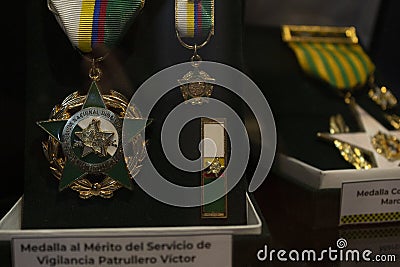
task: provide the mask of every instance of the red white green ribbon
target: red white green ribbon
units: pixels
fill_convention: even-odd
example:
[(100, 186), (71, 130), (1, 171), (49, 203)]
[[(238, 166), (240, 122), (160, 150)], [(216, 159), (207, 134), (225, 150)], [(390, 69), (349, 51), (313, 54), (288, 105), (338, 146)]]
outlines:
[(210, 34), (210, 32), (213, 32), (214, 22), (214, 0), (176, 0), (175, 5), (175, 12), (176, 28), (179, 36), (185, 38), (204, 37)]
[(51, 0), (51, 5), (59, 22), (73, 45), (83, 52), (87, 53), (92, 51), (97, 45), (102, 44), (109, 48), (113, 47), (119, 40), (123, 32), (132, 20), (142, 8), (144, 4), (144, 0)]

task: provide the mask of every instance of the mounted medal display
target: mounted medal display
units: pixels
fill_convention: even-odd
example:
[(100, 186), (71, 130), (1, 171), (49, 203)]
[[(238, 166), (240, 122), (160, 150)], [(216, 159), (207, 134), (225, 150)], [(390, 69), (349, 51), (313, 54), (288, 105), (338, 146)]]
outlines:
[[(367, 94), (372, 101), (380, 107), (383, 112), (395, 108), (398, 101), (392, 92), (384, 86), (377, 86), (375, 82), (375, 73), (376, 67), (368, 55), (360, 44), (354, 27), (333, 27), (311, 26), (283, 25), (282, 30), (282, 38), (295, 53), (299, 64), (305, 73), (326, 83), (340, 96), (344, 98), (345, 103), (349, 104), (354, 112), (363, 129), (367, 131), (369, 142), (362, 137), (355, 134), (341, 132), (334, 134), (324, 134), (318, 133), (318, 136), (324, 139), (333, 141), (345, 160), (358, 169), (369, 169), (373, 167), (394, 167), (397, 165), (392, 163), (396, 156), (387, 156), (400, 153), (400, 143), (397, 138), (398, 131), (393, 131), (391, 134), (356, 103), (357, 95), (368, 87)], [(369, 153), (373, 153), (372, 162), (367, 164), (359, 164), (367, 158)], [(393, 120), (393, 115), (385, 115), (389, 120)]]
[[(96, 83), (93, 83), (88, 95), (84, 96), (74, 93), (65, 99), (61, 105), (56, 106), (53, 110), (49, 120), (38, 122), (38, 125), (50, 135), (49, 140), (43, 143), (43, 147), (46, 157), (51, 164), (50, 168), (54, 176), (60, 180), (59, 189), (63, 190), (68, 187), (78, 192), (80, 197), (85, 199), (94, 196), (100, 196), (104, 198), (109, 198), (113, 196), (114, 191), (122, 187), (132, 189), (131, 176), (126, 166), (127, 163), (133, 168), (139, 170), (144, 154), (145, 141), (139, 133), (146, 126), (146, 120), (141, 119), (140, 113), (133, 109), (127, 109), (128, 103), (126, 99), (118, 93), (113, 91), (111, 95), (101, 95)], [(122, 148), (122, 130), (123, 116), (127, 115), (133, 118), (129, 121), (125, 118), (125, 125), (129, 124), (129, 133), (132, 137), (132, 148), (136, 153), (135, 157), (124, 159)], [(82, 108), (75, 113), (70, 112), (78, 107)], [(112, 109), (119, 110), (113, 113)]]
[[(374, 181), (383, 185), (398, 178), (400, 168), (397, 156), (399, 151), (398, 132), (396, 128), (396, 117), (400, 114), (395, 91), (389, 91), (390, 86), (377, 85), (386, 81), (375, 64), (359, 38), (355, 27), (338, 27), (291, 25), (282, 25), (281, 27), (257, 33), (260, 38), (260, 44), (252, 43), (245, 48), (259, 52), (269, 50), (269, 56), (263, 59), (280, 64), (255, 64), (249, 68), (254, 74), (255, 82), (266, 87), (261, 87), (268, 99), (276, 119), (279, 149), (273, 170), (271, 186), (280, 189), (274, 190), (274, 202), (283, 203), (278, 213), (289, 221), (315, 229), (323, 229), (353, 224), (389, 223), (398, 220), (398, 214), (392, 217), (394, 206), (381, 205), (381, 198), (365, 198), (376, 201), (378, 209), (365, 211), (365, 216), (361, 216), (364, 211), (344, 212), (347, 208), (342, 208), (342, 189), (351, 183), (360, 192)], [(345, 221), (348, 215), (352, 216), (352, 220)], [(364, 198), (358, 196), (360, 203)], [(350, 205), (358, 201), (349, 201)], [(270, 78), (263, 78), (268, 74)]]
[[(166, 117), (175, 106), (182, 104), (182, 95), (177, 80), (183, 77), (191, 68), (173, 77), (175, 83), (174, 90), (163, 96), (149, 112), (142, 102), (135, 104), (135, 98), (149, 79), (162, 69), (186, 59), (185, 53), (176, 38), (174, 9), (175, 1), (164, 2), (156, 9), (157, 3), (148, 1), (141, 10), (141, 2), (137, 2), (137, 9), (133, 12), (133, 2), (115, 1), (94, 2), (93, 10), (80, 18), (74, 17), (89, 9), (77, 6), (70, 1), (50, 1), (48, 10), (46, 3), (32, 3), (34, 15), (43, 18), (32, 23), (34, 38), (29, 38), (27, 92), (28, 96), (26, 102), (27, 113), (26, 170), (22, 225), (24, 229), (116, 228), (190, 226), (225, 226), (246, 224), (246, 186), (244, 180), (226, 195), (227, 209), (222, 211), (230, 215), (223, 219), (214, 219), (221, 208), (208, 205), (206, 212), (214, 217), (202, 218), (202, 207), (179, 207), (162, 202), (144, 188), (142, 181), (148, 182), (155, 178), (147, 171), (152, 166), (171, 183), (188, 187), (202, 186), (201, 170), (194, 173), (181, 170), (168, 161), (160, 144), (160, 133)], [(201, 136), (201, 126), (198, 120), (183, 128), (179, 138), (182, 151), (188, 158), (196, 157)], [(229, 14), (242, 11), (238, 5), (220, 9), (221, 16), (227, 21), (220, 24), (221, 29), (231, 26), (230, 21), (240, 26), (240, 18)], [(214, 53), (225, 47), (225, 37), (218, 35), (204, 52), (204, 56), (218, 60)], [(236, 47), (234, 40), (238, 38), (236, 34), (230, 39), (227, 51)], [(142, 94), (146, 99), (157, 91), (151, 88)], [(191, 110), (206, 107), (206, 105), (194, 107), (190, 104), (185, 106)], [(225, 118), (226, 114), (216, 113), (214, 118)], [(98, 2), (102, 6), (106, 3), (111, 7), (97, 9)], [(72, 5), (65, 12), (63, 4)], [(209, 173), (210, 182), (216, 175)], [(199, 189), (198, 199), (201, 206), (201, 194)], [(169, 27), (158, 27), (162, 22)], [(106, 19), (113, 19), (113, 14), (117, 17), (108, 23)], [(87, 31), (91, 22), (92, 32)], [(101, 10), (111, 11), (104, 15)], [(218, 171), (213, 166), (209, 171)], [(217, 90), (215, 97), (223, 91)], [(98, 20), (104, 18), (104, 23)]]
[[(109, 95), (102, 95), (99, 84), (103, 74), (99, 65), (106, 59), (108, 54), (121, 38), (137, 13), (142, 9), (144, 4), (144, 0), (128, 1), (76, 1), (48, 0), (48, 8), (54, 15), (75, 49), (85, 58), (92, 63), (88, 73), (92, 82), (87, 95), (81, 95), (77, 92), (73, 93), (53, 108), (49, 120), (39, 121), (38, 125), (49, 134), (49, 138), (43, 145), (45, 155), (50, 164), (50, 170), (59, 181), (59, 191), (69, 188), (78, 192), (81, 198), (86, 199), (96, 196), (107, 198), (112, 197), (115, 191), (123, 187), (131, 190), (133, 175), (128, 170), (134, 170), (134, 174), (139, 171), (144, 155), (145, 138), (139, 133), (146, 127), (147, 120), (142, 118), (139, 111), (121, 94), (115, 91), (111, 90)], [(127, 130), (124, 134), (130, 136), (133, 153), (133, 157), (124, 157), (122, 149), (122, 126), (124, 122)], [(105, 54), (100, 57), (94, 57), (100, 51)]]

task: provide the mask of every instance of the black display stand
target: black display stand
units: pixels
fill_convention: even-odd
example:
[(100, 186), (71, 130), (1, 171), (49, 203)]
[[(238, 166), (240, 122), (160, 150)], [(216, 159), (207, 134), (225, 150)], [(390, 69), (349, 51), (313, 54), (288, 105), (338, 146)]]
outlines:
[[(46, 134), (36, 125), (37, 121), (46, 120), (53, 106), (58, 103), (75, 90), (86, 93), (90, 82), (87, 76), (87, 63), (71, 45), (68, 39), (45, 4), (29, 0), (29, 15), (27, 69), (26, 129), (25, 174), (24, 208), (22, 224), (22, 229), (44, 229), (110, 227), (225, 225), (238, 225), (246, 223), (246, 210), (245, 203), (246, 181), (245, 177), (228, 195), (228, 219), (200, 219), (200, 208), (179, 208), (163, 204), (149, 196), (134, 183), (134, 191), (119, 189), (111, 200), (96, 198), (85, 200), (79, 199), (77, 193), (68, 189), (58, 193), (58, 181), (51, 175), (48, 163), (43, 154), (41, 143), (47, 139)], [(141, 13), (123, 37), (119, 46), (108, 57), (103, 66), (104, 80), (100, 81), (101, 88), (114, 89), (130, 97), (138, 86), (156, 72), (171, 65), (188, 61), (192, 55), (191, 51), (182, 47), (176, 38), (174, 18), (174, 0), (162, 1), (147, 1)], [(216, 61), (240, 68), (242, 57), (241, 37), (242, 33), (242, 0), (216, 2), (215, 34), (208, 45), (199, 51), (204, 60)], [(172, 177), (174, 183), (187, 186), (197, 186), (201, 184), (200, 173), (184, 173), (170, 166), (162, 154), (160, 143), (160, 130), (165, 117), (172, 108), (184, 100), (178, 88), (162, 98), (150, 115), (153, 121), (146, 131), (150, 159), (158, 161), (157, 168)], [(193, 121), (182, 133), (182, 150), (190, 157), (196, 157), (201, 134), (199, 121)], [(240, 105), (221, 88), (216, 88), (214, 96), (237, 109), (240, 115)], [(217, 116), (224, 117), (224, 113)]]

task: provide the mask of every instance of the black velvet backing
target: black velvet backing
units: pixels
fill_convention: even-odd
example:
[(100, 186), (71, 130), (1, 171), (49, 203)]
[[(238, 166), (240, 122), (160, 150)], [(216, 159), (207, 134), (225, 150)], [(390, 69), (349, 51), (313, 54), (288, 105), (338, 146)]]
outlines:
[[(77, 193), (68, 189), (58, 193), (58, 181), (51, 175), (48, 164), (42, 152), (41, 142), (46, 140), (46, 134), (36, 125), (37, 121), (47, 119), (52, 108), (75, 90), (86, 93), (90, 82), (87, 76), (88, 65), (78, 52), (72, 48), (71, 44), (44, 2), (29, 1), (29, 24), (28, 28), (26, 121), (25, 182), (22, 229), (33, 229), (119, 227), (148, 226), (235, 225), (246, 224), (246, 208), (245, 203), (246, 181), (245, 177), (228, 195), (228, 219), (208, 220), (200, 220), (200, 208), (179, 208), (163, 204), (153, 199), (135, 185), (133, 192), (123, 188), (115, 192), (115, 196), (109, 200), (95, 198), (88, 200), (79, 199)], [(163, 1), (147, 0), (143, 10), (122, 39), (119, 45), (107, 58), (103, 66), (104, 78), (100, 84), (101, 88), (107, 88), (117, 90), (130, 98), (136, 88), (154, 73), (166, 67), (189, 60), (193, 53), (180, 45), (175, 35), (174, 12), (174, 0)], [(216, 33), (207, 46), (199, 51), (203, 59), (227, 64), (240, 69), (242, 62), (242, 16), (243, 4), (241, 0), (216, 1)], [(193, 186), (200, 185), (200, 174), (183, 174), (168, 164), (160, 151), (160, 128), (166, 114), (176, 105), (184, 101), (178, 88), (166, 95), (153, 111), (151, 116), (154, 121), (149, 127), (146, 137), (149, 141), (150, 158), (155, 158), (158, 162), (157, 166), (161, 172), (166, 172), (178, 184)], [(200, 123), (194, 120), (191, 127), (186, 127), (182, 134), (182, 149), (187, 152), (187, 157), (196, 157), (198, 140), (200, 140)], [(221, 88), (215, 88), (215, 97), (228, 102), (240, 113), (240, 104)]]

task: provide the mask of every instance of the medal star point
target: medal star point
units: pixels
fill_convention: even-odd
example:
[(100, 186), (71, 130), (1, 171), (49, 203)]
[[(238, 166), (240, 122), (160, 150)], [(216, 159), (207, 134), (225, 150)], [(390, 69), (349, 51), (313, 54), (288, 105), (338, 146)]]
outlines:
[(51, 136), (60, 142), (63, 129), (65, 126), (68, 120), (49, 120), (47, 121), (41, 121), (37, 122), (37, 125), (45, 131)]
[[(364, 131), (362, 132), (355, 132), (334, 134), (326, 133), (319, 133), (318, 136), (331, 141), (338, 141), (346, 143), (365, 151), (371, 152), (378, 168), (392, 168), (400, 166), (400, 130), (388, 130), (374, 118), (358, 105), (354, 103), (352, 107), (360, 124)], [(378, 137), (381, 142), (377, 144)]]
[(85, 101), (82, 107), (82, 109), (84, 109), (90, 107), (97, 107), (107, 109), (106, 105), (103, 98), (101, 94), (98, 86), (96, 82), (94, 80), (91, 85)]

